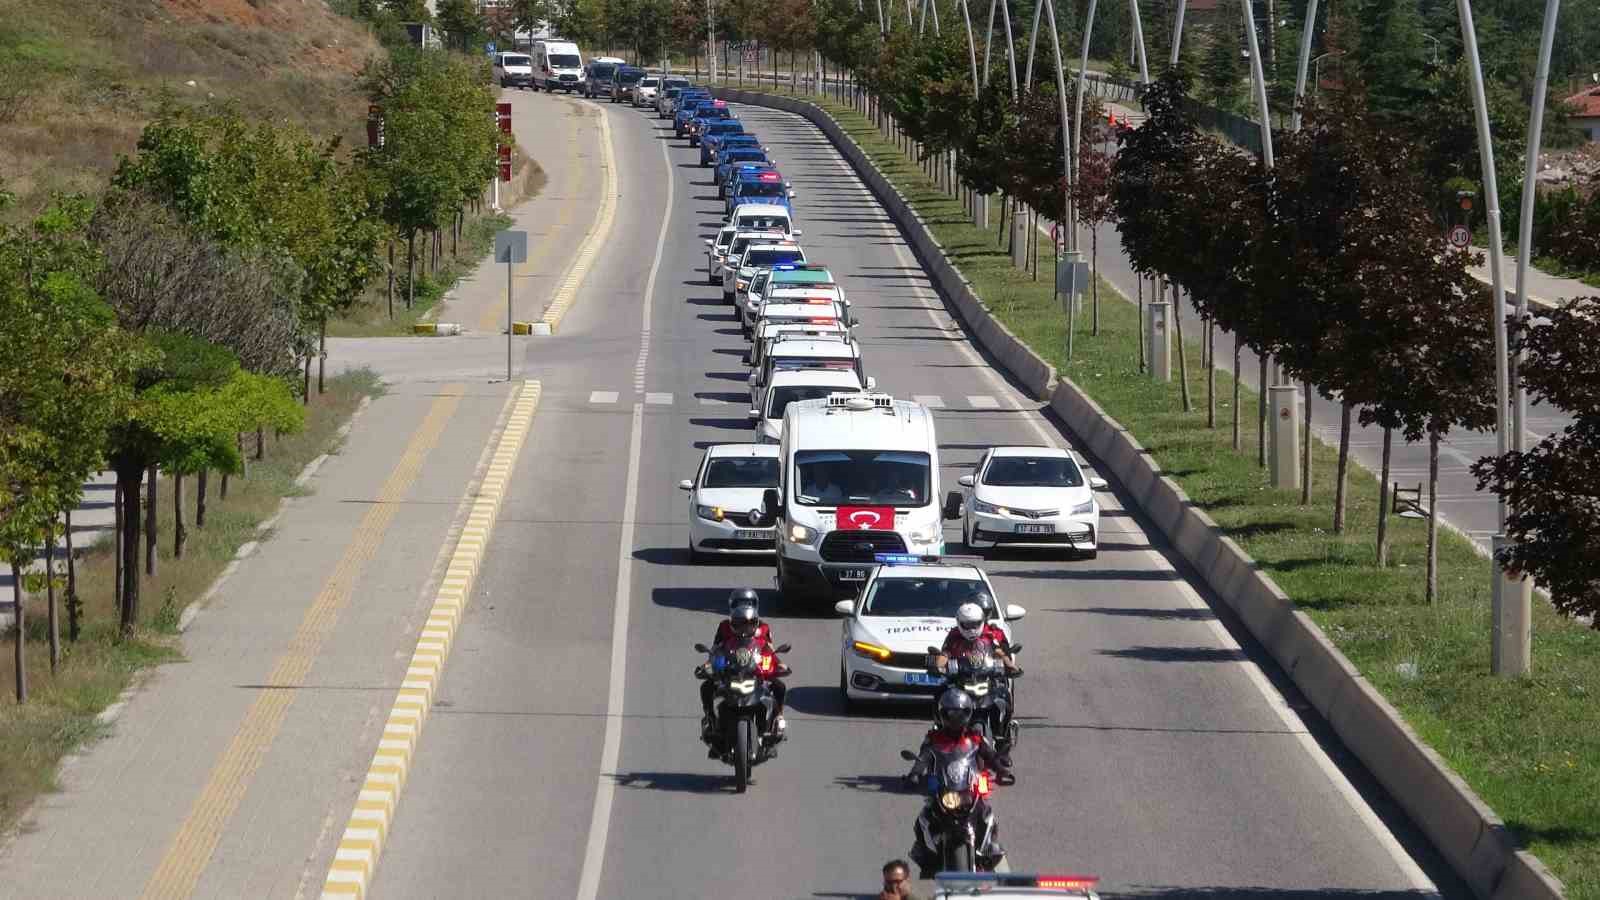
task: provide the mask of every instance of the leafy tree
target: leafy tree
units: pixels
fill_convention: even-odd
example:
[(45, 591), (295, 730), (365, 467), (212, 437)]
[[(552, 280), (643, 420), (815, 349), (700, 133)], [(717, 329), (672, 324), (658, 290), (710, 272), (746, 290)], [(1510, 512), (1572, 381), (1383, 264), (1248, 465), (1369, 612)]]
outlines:
[(1205, 98), (1218, 109), (1234, 111), (1239, 105), (1242, 94), (1244, 67), (1237, 29), (1230, 24), (1215, 26), (1211, 29), (1206, 49), (1201, 59), (1200, 76)]
[(1593, 349), (1600, 337), (1600, 296), (1572, 299), (1560, 309), (1511, 321), (1512, 345), (1528, 354), (1520, 376), (1534, 404), (1548, 403), (1570, 413), (1575, 421), (1560, 432), (1547, 436), (1529, 450), (1481, 460), (1472, 466), (1480, 490), (1488, 486), (1510, 507), (1506, 531), (1511, 540), (1497, 558), (1511, 570), (1532, 578), (1549, 591), (1554, 605), (1568, 616), (1591, 616), (1591, 627), (1600, 628), (1600, 507), (1594, 487), (1594, 473), (1600, 465), (1600, 368)]
[(481, 49), (486, 36), (487, 20), (476, 0), (438, 0), (435, 24), (444, 32), (447, 45), (463, 52), (473, 52)]
[(1076, 178), (1072, 187), (1072, 197), (1077, 220), (1089, 228), (1091, 248), (1092, 335), (1099, 335), (1098, 256), (1098, 237), (1100, 225), (1111, 221), (1115, 211), (1111, 198), (1112, 180), (1112, 155), (1102, 149), (1097, 137), (1100, 117), (1098, 99), (1086, 96), (1083, 122), (1092, 126), (1083, 130), (1079, 143)]

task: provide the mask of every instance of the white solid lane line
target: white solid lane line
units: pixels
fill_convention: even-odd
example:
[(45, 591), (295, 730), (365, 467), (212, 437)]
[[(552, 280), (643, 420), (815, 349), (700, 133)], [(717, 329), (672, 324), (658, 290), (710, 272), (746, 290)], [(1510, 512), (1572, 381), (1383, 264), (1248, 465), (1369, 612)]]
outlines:
[[(620, 533), (606, 715), (602, 753), (590, 825), (577, 894), (578, 900), (594, 900), (597, 896), (604, 863), (615, 784), (615, 772), (619, 756), (621, 720), (624, 709), (628, 634), (632, 583), (632, 567), (642, 438), (643, 404), (633, 403), (625, 497)], [(640, 378), (648, 346), (654, 288), (662, 260), (675, 200), (675, 177), (666, 141), (660, 141), (661, 152), (666, 171), (667, 195), (654, 256), (644, 289), (641, 316)]]
[(617, 402), (619, 398), (619, 393), (614, 391), (594, 391), (590, 393), (589, 402), (595, 404), (613, 404)]

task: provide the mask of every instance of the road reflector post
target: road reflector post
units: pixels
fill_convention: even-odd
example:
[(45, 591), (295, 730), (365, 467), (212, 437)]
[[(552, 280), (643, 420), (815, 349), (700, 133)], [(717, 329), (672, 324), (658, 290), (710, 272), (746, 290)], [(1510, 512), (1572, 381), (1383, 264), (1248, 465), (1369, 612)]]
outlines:
[(1147, 304), (1146, 335), (1149, 352), (1150, 371), (1154, 380), (1161, 382), (1168, 382), (1172, 381), (1171, 368), (1171, 336), (1170, 331), (1171, 303), (1167, 301), (1156, 301)]
[(1270, 470), (1273, 487), (1282, 490), (1297, 489), (1300, 485), (1299, 449), (1300, 417), (1298, 404), (1299, 390), (1295, 385), (1275, 385), (1269, 388), (1269, 398), (1272, 410), (1272, 436), (1270, 460)]
[[(1491, 628), (1492, 632), (1491, 671), (1504, 677), (1520, 677), (1531, 672), (1531, 579), (1510, 573), (1502, 566), (1497, 565), (1493, 586)], [(1496, 558), (1513, 543), (1507, 535), (1497, 534), (1492, 537), (1492, 550)]]
[(514, 321), (512, 324), (512, 334), (519, 335), (530, 335), (534, 333), (534, 323), (523, 321)]
[(413, 325), (413, 333), (419, 335), (432, 335), (443, 336), (460, 335), (463, 327), (458, 323), (432, 322), (420, 322)]

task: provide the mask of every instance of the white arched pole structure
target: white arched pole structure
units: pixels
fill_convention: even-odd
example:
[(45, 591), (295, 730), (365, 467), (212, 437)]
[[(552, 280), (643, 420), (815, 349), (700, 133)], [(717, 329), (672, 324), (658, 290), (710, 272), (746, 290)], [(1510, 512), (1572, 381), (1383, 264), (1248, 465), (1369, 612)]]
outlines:
[(1263, 164), (1267, 170), (1272, 170), (1274, 163), (1271, 129), (1270, 113), (1264, 80), (1264, 71), (1261, 60), (1251, 0), (1240, 0), (1244, 15), (1248, 45), (1251, 61), (1252, 79), (1259, 113), (1261, 117), (1260, 128), (1262, 143)]
[(1150, 80), (1138, 0), (1129, 0), (1134, 43), (1137, 53), (1141, 82), (1147, 84)]
[(1301, 126), (1306, 81), (1314, 35), (1318, 9), (1318, 0), (1309, 0), (1305, 19), (1303, 23), (1297, 68), (1296, 85), (1294, 99), (1294, 109), (1292, 113), (1291, 130), (1298, 131)]
[[(1169, 66), (1176, 67), (1179, 61), (1182, 34), (1184, 23), (1187, 0), (1178, 0), (1175, 12), (1175, 21), (1170, 53)], [(1313, 5), (1316, 0), (1312, 0)]]

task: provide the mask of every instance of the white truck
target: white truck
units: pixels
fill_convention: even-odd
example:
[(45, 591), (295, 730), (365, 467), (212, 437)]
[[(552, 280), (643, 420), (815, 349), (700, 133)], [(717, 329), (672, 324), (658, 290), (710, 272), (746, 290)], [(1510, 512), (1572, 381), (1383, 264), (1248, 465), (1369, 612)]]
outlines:
[(533, 85), (536, 90), (542, 88), (548, 92), (564, 90), (570, 93), (583, 90), (585, 80), (584, 65), (578, 46), (573, 42), (555, 39), (536, 41), (533, 46)]
[(790, 403), (785, 410), (780, 445), (780, 478), (778, 487), (763, 494), (763, 512), (778, 530), (777, 582), (786, 600), (825, 599), (829, 604), (854, 595), (868, 579), (878, 554), (944, 555), (944, 520), (959, 518), (959, 493), (940, 503), (940, 470), (933, 415), (925, 406), (881, 393), (842, 393), (815, 400)]

